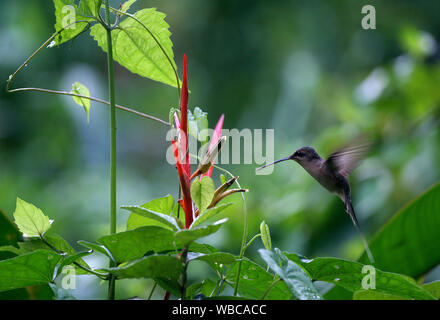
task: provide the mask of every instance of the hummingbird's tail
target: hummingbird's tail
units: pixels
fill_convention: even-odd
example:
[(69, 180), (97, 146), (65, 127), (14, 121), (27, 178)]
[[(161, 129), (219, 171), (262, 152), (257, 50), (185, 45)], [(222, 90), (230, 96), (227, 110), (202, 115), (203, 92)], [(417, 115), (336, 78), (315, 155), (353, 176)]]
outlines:
[(362, 232), (358, 221), (356, 217), (354, 209), (352, 204), (351, 199), (349, 194), (345, 194), (344, 199), (344, 201), (346, 205), (346, 210), (347, 212), (350, 216), (361, 237), (364, 247), (371, 264), (375, 262), (374, 258), (371, 252), (365, 237)]

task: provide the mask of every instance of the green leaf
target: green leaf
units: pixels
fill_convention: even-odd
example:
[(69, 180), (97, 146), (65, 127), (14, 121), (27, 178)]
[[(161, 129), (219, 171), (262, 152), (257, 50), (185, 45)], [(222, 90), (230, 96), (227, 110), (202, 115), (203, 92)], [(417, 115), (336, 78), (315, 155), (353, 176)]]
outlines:
[(394, 295), (378, 292), (375, 290), (362, 290), (360, 291), (356, 291), (353, 295), (353, 300), (409, 300), (409, 298), (405, 298), (400, 296)]
[(432, 294), (435, 298), (440, 299), (440, 279), (439, 281), (435, 281), (430, 283), (424, 284), (422, 286), (423, 288)]
[(3, 291), (20, 288), (27, 286), (42, 284), (46, 284), (52, 281), (55, 267), (62, 257), (51, 251), (45, 250), (38, 250), (13, 258), (0, 261), (0, 291)]
[[(174, 206), (174, 200), (171, 195), (167, 195), (167, 196), (155, 199), (146, 203), (141, 206), (145, 209), (151, 210), (155, 212), (164, 214), (169, 216), (172, 211)], [(134, 229), (141, 226), (163, 226), (163, 223), (139, 214), (132, 212), (127, 222), (127, 229), (129, 230)]]
[(98, 15), (98, 10), (100, 9), (102, 2), (102, 0), (81, 0), (78, 7), (78, 12), (81, 16), (86, 17), (97, 17)]
[(28, 286), (21, 288), (5, 291), (0, 292), (0, 300), (54, 300), (54, 294), (48, 284), (43, 284), (39, 285)]
[(26, 202), (19, 198), (17, 198), (16, 209), (13, 215), (16, 223), (20, 231), (26, 236), (30, 237), (35, 236), (39, 236), (46, 232), (50, 228), (52, 221), (38, 208), (31, 204)]
[(275, 247), (275, 251), (271, 251), (264, 249), (258, 250), (260, 255), (268, 265), (286, 284), (292, 294), (301, 300), (320, 300), (322, 299), (317, 290), (314, 286), (311, 280), (301, 267), (297, 264), (283, 255), (279, 249)]
[[(18, 255), (9, 251), (2, 251), (2, 248), (10, 247), (17, 251), (19, 240), (22, 241), (22, 236), (17, 227), (7, 215), (0, 209), (0, 245), (4, 247), (0, 247), (0, 260), (10, 259)], [(51, 300), (53, 297), (53, 292), (47, 284), (42, 285), (28, 286), (27, 287), (0, 292), (0, 300), (28, 300), (32, 299), (37, 300)]]
[(94, 251), (102, 254), (106, 256), (111, 260), (115, 262), (116, 262), (115, 258), (112, 255), (108, 250), (108, 249), (101, 245), (94, 243), (82, 240), (77, 241), (78, 244)]
[[(92, 15), (90, 11), (88, 11), (89, 7), (86, 3), (80, 4), (80, 8), (77, 7), (74, 0), (54, 0), (56, 21), (55, 26), (55, 30), (58, 31), (66, 27), (55, 39), (55, 44), (59, 45), (69, 40), (73, 39), (85, 30), (89, 22), (94, 21), (94, 18), (88, 17), (86, 15)], [(94, 0), (86, 0), (88, 3)], [(80, 21), (82, 22), (73, 23), (76, 21)]]
[[(371, 250), (376, 260), (375, 267), (388, 271), (407, 275), (417, 279), (440, 263), (440, 241), (438, 241), (438, 235), (440, 228), (440, 183), (437, 184), (414, 200), (393, 216), (390, 220), (373, 238), (369, 244)], [(366, 264), (368, 263), (368, 258), (364, 252), (359, 261)]]
[(295, 254), (284, 253), (289, 259), (301, 265), (308, 273), (313, 280), (323, 281), (335, 284), (353, 292), (366, 289), (362, 287), (363, 281), (367, 284), (372, 284), (371, 280), (375, 279), (375, 290), (376, 292), (399, 296), (412, 299), (433, 299), (433, 296), (427, 291), (417, 285), (414, 280), (406, 276), (394, 273), (386, 272), (380, 270), (369, 265), (364, 265), (358, 262), (335, 258), (316, 258), (311, 260), (305, 259), (301, 259)]
[[(89, 99), (74, 96), (72, 97), (75, 103), (83, 107), (86, 113), (87, 120), (89, 123), (89, 113), (91, 105), (91, 103)], [(82, 84), (78, 82), (75, 82), (72, 86), (72, 93), (90, 97), (90, 92), (88, 88)]]
[(181, 296), (181, 288), (179, 282), (175, 279), (174, 279), (154, 278), (154, 281), (162, 288), (166, 291), (167, 291), (176, 296), (179, 297)]
[(129, 0), (125, 2), (124, 2), (121, 7), (121, 10), (119, 11), (126, 12), (130, 9), (131, 5), (137, 1), (138, 0)]
[(180, 277), (182, 270), (182, 264), (180, 260), (175, 257), (164, 255), (150, 255), (114, 268), (103, 269), (115, 275), (119, 278), (161, 278), (171, 280), (176, 280)]
[[(39, 249), (44, 249), (49, 250), (48, 246), (39, 239), (31, 238), (26, 241), (17, 243), (18, 248), (12, 246), (8, 246), (0, 247), (0, 251), (9, 251), (19, 255), (25, 254)], [(63, 259), (67, 259), (68, 257), (76, 255), (75, 251), (64, 239), (59, 236), (55, 235), (45, 235), (44, 237), (47, 242), (55, 248), (60, 251), (66, 255)], [(86, 268), (90, 268), (86, 262), (79, 257), (73, 261), (75, 261)], [(85, 271), (75, 266), (77, 274), (86, 274)]]
[[(256, 299), (261, 299), (268, 289), (274, 282), (274, 276), (268, 272), (259, 265), (245, 258), (244, 258), (241, 265), (240, 274), (240, 278), (238, 288), (238, 292), (241, 297)], [(288, 300), (292, 295), (284, 282), (277, 282), (270, 291), (267, 292), (266, 299), (271, 300)], [(239, 262), (235, 262), (226, 273), (226, 280), (233, 288), (235, 285)]]
[(260, 227), (261, 239), (265, 248), (270, 251), (272, 248), (272, 246), (270, 232), (268, 225), (264, 222), (266, 221), (262, 221), (260, 225)]
[(194, 179), (193, 184), (192, 182), (190, 193), (191, 191), (191, 197), (195, 204), (199, 208), (199, 212), (203, 214), (203, 213), (211, 202), (215, 191), (215, 186), (213, 181), (209, 176), (205, 176), (201, 179)]
[[(111, 32), (113, 44), (113, 55), (115, 60), (123, 66), (132, 72), (153, 80), (177, 87), (177, 81), (175, 73), (176, 66), (170, 38), (169, 25), (164, 21), (165, 15), (153, 8), (137, 11), (134, 15), (143, 25), (147, 27), (159, 42), (171, 61), (168, 59), (151, 35), (139, 22), (129, 17), (120, 22), (119, 27)], [(106, 30), (99, 24), (95, 24), (91, 29), (91, 34), (101, 48), (105, 51), (107, 50), (107, 37)]]
[(146, 226), (131, 230), (101, 237), (98, 242), (106, 247), (111, 253), (118, 263), (120, 263), (140, 258), (144, 256), (148, 252), (152, 251), (157, 253), (172, 250), (176, 250), (176, 246), (174, 236), (174, 232), (168, 229), (155, 226)]
[(203, 111), (199, 107), (195, 107), (192, 113), (188, 108), (188, 133), (203, 143), (206, 143), (209, 139), (208, 130), (207, 132), (208, 126), (208, 113)]
[(226, 208), (233, 204), (234, 203), (227, 203), (225, 204), (217, 205), (217, 206), (206, 210), (194, 220), (195, 221), (191, 224), (190, 229), (193, 229), (197, 227), (210, 219), (214, 217)]
[(225, 176), (226, 175), (220, 174), (220, 178), (221, 184), (223, 184), (227, 182), (227, 180)]
[(235, 256), (229, 253), (222, 252), (218, 252), (206, 254), (200, 253), (194, 253), (190, 252), (189, 254), (188, 252), (188, 261), (192, 261), (196, 260), (205, 261), (210, 263), (219, 264), (230, 264), (236, 261), (236, 260)]
[[(180, 229), (175, 218), (171, 216), (167, 215), (139, 206), (122, 206), (121, 208), (132, 212), (155, 221), (159, 227), (160, 226), (166, 227), (172, 230), (178, 230)], [(133, 226), (133, 223), (130, 225)]]
[(186, 229), (176, 232), (175, 236), (176, 240), (180, 241), (184, 246), (187, 245), (193, 241), (204, 237), (214, 233), (217, 232), (221, 225), (227, 221), (227, 219), (226, 218), (216, 222), (213, 224), (207, 226), (199, 227), (192, 229)]
[[(91, 251), (82, 251), (84, 252), (73, 253), (75, 254), (68, 255), (63, 259), (57, 271), (57, 277), (62, 271), (62, 270), (65, 266), (73, 264), (75, 262), (85, 267), (89, 267), (87, 265), (82, 258), (91, 254), (93, 252)], [(84, 274), (88, 274), (86, 271), (79, 268), (82, 272), (80, 273)]]
[(212, 245), (206, 244), (202, 244), (195, 242), (193, 242), (189, 245), (188, 250), (191, 252), (195, 252), (208, 254), (211, 253), (218, 252), (218, 250), (214, 247)]

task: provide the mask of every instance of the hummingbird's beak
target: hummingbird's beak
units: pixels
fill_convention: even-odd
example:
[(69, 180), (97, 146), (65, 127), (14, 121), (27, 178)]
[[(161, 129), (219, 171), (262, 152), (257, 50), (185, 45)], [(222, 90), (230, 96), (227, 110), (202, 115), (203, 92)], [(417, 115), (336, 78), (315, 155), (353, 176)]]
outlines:
[(276, 161), (269, 164), (267, 164), (263, 166), (256, 169), (257, 171), (269, 166), (270, 166), (283, 161), (290, 160), (291, 158), (291, 156), (290, 156), (288, 157), (287, 157), (277, 160)]

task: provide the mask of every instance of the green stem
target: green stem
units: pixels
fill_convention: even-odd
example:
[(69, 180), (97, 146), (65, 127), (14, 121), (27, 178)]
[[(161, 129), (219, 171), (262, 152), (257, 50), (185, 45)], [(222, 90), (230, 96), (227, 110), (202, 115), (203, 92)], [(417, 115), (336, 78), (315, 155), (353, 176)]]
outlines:
[(185, 300), (186, 290), (187, 270), (188, 263), (187, 258), (188, 250), (188, 246), (185, 246), (182, 252), (181, 257), (181, 261), (183, 265), (181, 279), (181, 300)]
[(147, 299), (147, 300), (151, 300), (151, 298), (157, 286), (157, 282), (155, 282), (153, 286)]
[[(109, 94), (110, 110), (110, 146), (111, 148), (110, 161), (110, 234), (116, 233), (116, 117), (115, 94), (114, 77), (113, 54), (111, 31), (110, 12), (109, 0), (105, 0), (106, 20), (107, 43), (108, 77)], [(112, 275), (109, 280), (108, 293), (108, 300), (115, 300), (115, 277)], [(114, 262), (110, 261), (110, 267), (114, 267)]]
[(273, 281), (271, 285), (266, 289), (262, 297), (261, 296), (261, 300), (264, 300), (267, 295), (272, 289), (276, 284), (282, 280), (281, 278), (277, 278), (277, 279)]
[(261, 234), (257, 234), (250, 240), (249, 241), (246, 245), (244, 249), (244, 251), (248, 249), (247, 248), (251, 245), (253, 241), (259, 237), (261, 237)]

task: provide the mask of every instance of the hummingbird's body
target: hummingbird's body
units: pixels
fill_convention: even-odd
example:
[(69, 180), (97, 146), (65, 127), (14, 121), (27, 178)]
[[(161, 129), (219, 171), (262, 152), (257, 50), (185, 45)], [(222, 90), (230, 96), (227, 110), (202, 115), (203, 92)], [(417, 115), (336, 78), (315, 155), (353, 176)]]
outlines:
[(352, 170), (358, 166), (367, 150), (366, 144), (361, 146), (349, 147), (343, 148), (331, 154), (327, 160), (321, 158), (314, 148), (309, 146), (302, 147), (294, 152), (291, 156), (281, 159), (257, 169), (258, 170), (270, 165), (287, 160), (293, 160), (300, 164), (310, 175), (329, 191), (339, 196), (345, 205), (346, 211), (350, 216), (354, 224), (360, 233), (370, 260), (374, 261), (365, 239), (360, 229), (351, 200), (351, 195), (350, 186), (348, 181), (348, 177)]

